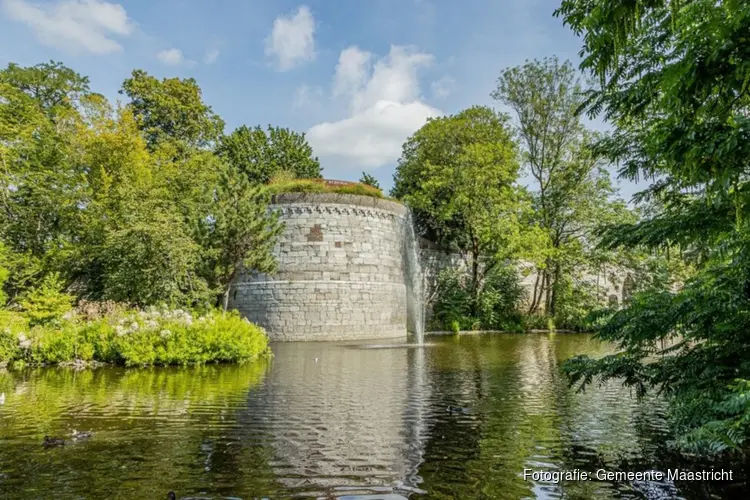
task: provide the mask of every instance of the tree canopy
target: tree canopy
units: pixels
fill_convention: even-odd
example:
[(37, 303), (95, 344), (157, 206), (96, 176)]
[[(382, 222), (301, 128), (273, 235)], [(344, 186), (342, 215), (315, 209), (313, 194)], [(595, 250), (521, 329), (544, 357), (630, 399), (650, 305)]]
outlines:
[(120, 92), (129, 98), (128, 107), (133, 113), (150, 149), (154, 149), (159, 142), (172, 141), (175, 145), (196, 148), (205, 148), (214, 146), (223, 134), (224, 122), (211, 108), (203, 102), (202, 92), (195, 79), (166, 78), (159, 80), (142, 70), (134, 70), (130, 78), (125, 80)]
[[(419, 223), (423, 225), (425, 230), (433, 233), (440, 244), (466, 256), (472, 273), (472, 287), (478, 291), (483, 273), (488, 271), (497, 263), (516, 256), (522, 243), (520, 222), (528, 205), (524, 192), (515, 185), (519, 167), (516, 148), (508, 122), (508, 117), (486, 107), (476, 106), (450, 116), (432, 119), (406, 141), (394, 177), (395, 183), (391, 194), (404, 200), (414, 211)], [(480, 266), (481, 258), (487, 258), (486, 264)]]
[(88, 80), (57, 62), (26, 68), (11, 64), (0, 72), (0, 164), (0, 240), (2, 251), (0, 269), (7, 300), (16, 301), (28, 290), (40, 285), (53, 273), (64, 287), (85, 298), (113, 300), (141, 306), (162, 303), (199, 307), (219, 302), (238, 269), (244, 266), (269, 271), (275, 266), (270, 250), (279, 228), (276, 218), (266, 213), (268, 193), (248, 187), (242, 175), (207, 148), (218, 140), (224, 124), (202, 101), (200, 89), (193, 80), (167, 79), (160, 81), (138, 70), (124, 84), (124, 92), (132, 99), (122, 107), (113, 107), (102, 96), (89, 92)]
[(750, 271), (747, 173), (750, 169), (750, 100), (747, 87), (750, 70), (750, 10), (745, 2), (701, 0), (670, 2), (663, 0), (633, 2), (625, 4), (600, 1), (564, 0), (557, 13), (584, 41), (581, 67), (595, 77), (598, 85), (587, 93), (585, 107), (591, 114), (606, 117), (615, 127), (613, 133), (599, 143), (598, 149), (619, 166), (622, 177), (652, 179), (652, 185), (637, 197), (654, 207), (641, 222), (611, 226), (603, 235), (610, 248), (641, 246), (648, 249), (677, 250), (697, 266), (696, 274), (681, 286), (650, 290), (634, 295), (631, 307), (617, 313), (599, 335), (617, 343), (622, 352), (596, 361), (581, 356), (565, 365), (573, 380), (586, 384), (598, 378), (620, 378), (640, 394), (653, 389), (668, 395), (671, 405), (670, 415), (681, 444), (702, 451), (743, 450), (750, 432), (750, 366), (747, 355), (750, 339), (747, 320), (750, 309)]
[(584, 268), (595, 258), (592, 253), (595, 241), (593, 230), (605, 222), (612, 222), (614, 217), (629, 217), (623, 202), (615, 199), (616, 191), (612, 184), (605, 159), (592, 148), (597, 135), (586, 130), (577, 111), (583, 102), (583, 86), (571, 63), (567, 61), (562, 63), (554, 58), (529, 61), (522, 66), (509, 68), (503, 71), (492, 97), (509, 107), (514, 112), (516, 133), (521, 144), (523, 162), (528, 168), (533, 180), (531, 187), (534, 207), (533, 218), (546, 235), (537, 262), (537, 277), (529, 310), (532, 314), (541, 309), (553, 317), (557, 314), (558, 300), (564, 296), (573, 297), (564, 289), (573, 285), (572, 276)]
[(304, 133), (300, 134), (289, 129), (269, 126), (266, 131), (259, 127), (251, 128), (243, 125), (228, 135), (223, 137), (218, 147), (218, 154), (235, 168), (247, 176), (248, 180), (252, 183), (264, 184), (269, 182), (272, 178), (282, 172), (288, 173), (297, 178), (321, 178), (321, 169), (318, 159), (314, 157), (311, 146), (307, 143)]

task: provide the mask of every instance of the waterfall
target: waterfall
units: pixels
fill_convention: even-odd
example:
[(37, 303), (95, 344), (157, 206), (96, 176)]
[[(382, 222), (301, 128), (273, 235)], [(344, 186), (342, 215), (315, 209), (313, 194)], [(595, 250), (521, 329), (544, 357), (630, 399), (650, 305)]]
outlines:
[(405, 222), (405, 272), (407, 292), (407, 310), (412, 320), (417, 344), (423, 344), (425, 325), (424, 279), (420, 256), (419, 240), (415, 228), (415, 221), (411, 211), (412, 210), (408, 210)]

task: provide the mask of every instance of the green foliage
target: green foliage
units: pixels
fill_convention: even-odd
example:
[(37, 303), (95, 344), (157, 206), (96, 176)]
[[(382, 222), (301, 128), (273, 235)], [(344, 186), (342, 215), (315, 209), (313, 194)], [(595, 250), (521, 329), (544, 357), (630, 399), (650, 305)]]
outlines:
[(21, 353), (19, 342), (19, 335), (29, 330), (29, 322), (26, 316), (16, 313), (0, 309), (0, 366), (5, 366), (10, 361), (18, 358)]
[(243, 125), (227, 136), (223, 137), (217, 149), (218, 154), (233, 167), (247, 176), (251, 183), (266, 184), (281, 171), (290, 172), (295, 178), (321, 178), (321, 169), (318, 159), (313, 156), (312, 149), (305, 139), (305, 134), (300, 134), (285, 128), (273, 127), (269, 125), (266, 132), (258, 126), (252, 129)]
[(64, 285), (58, 273), (54, 273), (46, 276), (38, 286), (31, 289), (21, 296), (20, 305), (26, 317), (28, 318), (31, 325), (42, 325), (61, 322), (64, 316), (72, 310), (73, 306), (74, 297), (68, 294), (63, 291)]
[(328, 185), (323, 180), (301, 179), (293, 179), (289, 180), (282, 177), (277, 177), (272, 180), (268, 187), (268, 191), (273, 194), (288, 193), (329, 193), (348, 194), (373, 197), (378, 198), (383, 198), (383, 194), (381, 190), (368, 185), (362, 184)]
[(223, 307), (227, 308), (229, 285), (242, 269), (253, 269), (268, 273), (275, 271), (276, 263), (271, 253), (277, 238), (284, 227), (278, 222), (278, 213), (266, 214), (269, 196), (266, 190), (258, 186), (252, 186), (245, 176), (233, 167), (228, 167), (221, 174), (215, 194), (216, 202), (212, 210), (212, 221), (204, 237), (204, 246), (207, 250), (205, 263), (209, 285), (222, 297)]
[(175, 213), (152, 212), (151, 217), (139, 217), (120, 229), (107, 230), (98, 254), (103, 277), (101, 295), (104, 300), (112, 300), (141, 306), (160, 303), (177, 304), (191, 303), (190, 291), (195, 281), (195, 271), (199, 264), (201, 251), (200, 246), (182, 230), (182, 221)]
[(584, 331), (592, 331), (595, 327), (595, 319), (600, 310), (605, 309), (597, 296), (596, 288), (594, 284), (585, 281), (573, 279), (573, 277), (565, 276), (556, 283), (556, 292), (558, 303), (553, 317), (552, 317), (554, 328), (567, 330)]
[[(598, 226), (618, 220), (629, 223), (633, 218), (621, 200), (613, 199), (616, 193), (602, 157), (592, 147), (597, 137), (583, 128), (578, 111), (584, 100), (582, 85), (571, 63), (567, 61), (562, 63), (554, 58), (530, 61), (521, 66), (507, 69), (502, 73), (492, 97), (511, 108), (516, 116), (516, 132), (521, 142), (524, 162), (528, 167), (533, 179), (533, 211), (531, 222), (539, 226), (544, 237), (532, 253), (540, 279), (535, 283), (529, 311), (532, 315), (540, 311), (556, 318), (559, 301), (572, 296), (563, 297), (558, 292), (566, 289), (565, 280), (569, 282), (576, 270), (597, 259), (594, 232)], [(566, 316), (576, 305), (559, 305), (567, 309)]]
[(152, 309), (148, 311), (120, 311), (99, 319), (84, 321), (77, 317), (55, 324), (31, 326), (17, 313), (0, 312), (0, 318), (8, 324), (0, 332), (0, 362), (9, 363), (56, 364), (80, 360), (122, 364), (126, 366), (203, 364), (211, 362), (237, 362), (253, 360), (269, 354), (267, 338), (263, 331), (240, 317), (238, 313), (213, 310), (196, 317), (189, 312)]
[(19, 90), (27, 95), (52, 117), (57, 117), (61, 108), (73, 109), (83, 98), (89, 94), (89, 80), (66, 67), (62, 63), (52, 61), (29, 67), (22, 67), (11, 62), (6, 69), (0, 72), (0, 83)]
[(151, 149), (155, 149), (157, 145), (165, 141), (170, 142), (177, 147), (200, 148), (210, 147), (216, 143), (223, 133), (224, 121), (212, 111), (211, 107), (203, 103), (201, 90), (194, 79), (165, 78), (161, 81), (142, 70), (134, 70), (130, 78), (125, 80), (120, 93), (125, 94), (131, 101), (126, 105), (131, 110)]
[(24, 69), (12, 64), (0, 72), (0, 148), (0, 207), (3, 215), (0, 219), (0, 237), (12, 252), (27, 255), (37, 259), (47, 256), (52, 260), (64, 253), (74, 239), (79, 222), (82, 169), (74, 160), (76, 150), (71, 139), (81, 121), (74, 105), (89, 97), (86, 79), (54, 62)]
[(246, 188), (227, 189), (231, 168), (207, 148), (215, 144), (222, 132), (223, 123), (202, 100), (200, 89), (192, 79), (157, 79), (137, 70), (122, 88), (131, 100), (125, 107), (112, 107), (103, 97), (89, 92), (87, 79), (57, 63), (24, 68), (12, 64), (0, 74), (0, 172), (0, 241), (4, 246), (0, 266), (4, 282), (2, 302), (16, 303), (23, 292), (40, 285), (41, 278), (54, 273), (81, 297), (98, 300), (110, 299), (140, 306), (163, 303), (197, 308), (215, 304), (240, 264), (272, 269), (271, 250), (275, 224), (274, 216), (266, 213), (267, 197)]
[(525, 291), (521, 285), (516, 270), (509, 266), (498, 266), (487, 274), (479, 290), (476, 294), (472, 288), (471, 275), (460, 269), (446, 269), (440, 272), (437, 279), (435, 299), (433, 305), (433, 328), (439, 330), (448, 329), (455, 332), (462, 330), (475, 330), (479, 329), (517, 331), (521, 329), (522, 320), (520, 308), (525, 296)]
[(371, 186), (377, 189), (381, 189), (379, 183), (375, 177), (365, 172), (363, 172), (361, 177), (359, 181), (360, 184), (363, 184)]
[(682, 287), (650, 287), (634, 295), (628, 308), (614, 314), (598, 335), (617, 344), (622, 352), (596, 360), (580, 356), (564, 365), (573, 382), (585, 385), (597, 379), (620, 379), (640, 395), (655, 389), (670, 398), (670, 418), (679, 444), (697, 452), (745, 451), (750, 433), (746, 380), (750, 380), (750, 323), (750, 227), (747, 223), (750, 191), (747, 181), (750, 155), (750, 129), (748, 85), (750, 62), (746, 33), (750, 32), (750, 9), (745, 2), (700, 0), (679, 3), (662, 1), (617, 3), (564, 0), (557, 12), (584, 40), (582, 67), (596, 76), (599, 86), (588, 92), (585, 106), (592, 115), (603, 114), (616, 126), (614, 132), (599, 143), (597, 149), (621, 165), (621, 175), (628, 178), (658, 178), (638, 199), (652, 204), (643, 222), (613, 225), (603, 234), (608, 248), (635, 247), (685, 256), (695, 268)]
[(4, 289), (6, 282), (10, 275), (10, 271), (8, 268), (8, 257), (9, 251), (5, 246), (0, 240), (0, 307), (4, 306), (7, 301), (7, 296)]
[(391, 194), (403, 200), (414, 212), (418, 224), (444, 247), (465, 255), (469, 264), (471, 281), (469, 285), (473, 298), (470, 302), (472, 308), (479, 306), (478, 295), (484, 274), (490, 271), (499, 263), (518, 256), (527, 239), (523, 233), (535, 230), (520, 223), (528, 206), (524, 192), (515, 185), (518, 172), (517, 150), (508, 124), (508, 118), (486, 107), (472, 107), (455, 115), (431, 120), (407, 140), (394, 176), (395, 184)]

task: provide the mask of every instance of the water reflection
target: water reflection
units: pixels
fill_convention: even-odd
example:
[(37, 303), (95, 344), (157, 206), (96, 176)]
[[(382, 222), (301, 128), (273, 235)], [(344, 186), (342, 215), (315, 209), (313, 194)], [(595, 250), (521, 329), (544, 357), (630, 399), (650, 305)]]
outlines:
[[(275, 357), (270, 364), (175, 369), (70, 371), (57, 368), (0, 374), (0, 498), (163, 498), (171, 488), (182, 494), (218, 498), (280, 498), (297, 497), (354, 499), (453, 498), (703, 498), (738, 498), (746, 495), (743, 465), (688, 463), (667, 452), (663, 403), (656, 398), (640, 403), (615, 383), (593, 388), (580, 395), (568, 389), (558, 370), (561, 362), (574, 354), (603, 355), (609, 348), (582, 335), (497, 335), (435, 339), (430, 347), (363, 348), (337, 344), (280, 344), (273, 346)], [(523, 468), (551, 470), (664, 470), (670, 467), (697, 469), (712, 465), (734, 468), (738, 484), (699, 483), (537, 482), (523, 479)], [(69, 437), (73, 429), (94, 431), (93, 439), (44, 451), (40, 441), (45, 434)]]
[(248, 425), (260, 427), (269, 433), (275, 458), (271, 463), (282, 486), (296, 493), (313, 496), (334, 494), (337, 488), (351, 488), (346, 494), (365, 491), (382, 493), (385, 486), (404, 494), (414, 482), (421, 459), (424, 436), (424, 411), (429, 402), (425, 381), (424, 354), (423, 349), (392, 348), (362, 349), (357, 346), (332, 348), (330, 344), (309, 343), (305, 344), (281, 344), (274, 346), (273, 374), (248, 403), (252, 420)]

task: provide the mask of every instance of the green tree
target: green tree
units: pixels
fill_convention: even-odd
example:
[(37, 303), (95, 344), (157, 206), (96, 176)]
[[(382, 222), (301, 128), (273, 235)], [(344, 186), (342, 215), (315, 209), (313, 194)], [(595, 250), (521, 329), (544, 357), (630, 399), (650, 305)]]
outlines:
[(32, 288), (22, 295), (20, 305), (25, 314), (29, 319), (30, 325), (54, 323), (60, 321), (67, 312), (71, 311), (74, 297), (64, 292), (64, 282), (57, 273), (51, 273), (46, 276), (37, 287)]
[(74, 110), (77, 105), (90, 94), (88, 78), (80, 75), (71, 69), (58, 62), (53, 61), (29, 67), (23, 67), (11, 62), (6, 69), (0, 71), (0, 85), (5, 84), (26, 94), (52, 119), (58, 118), (63, 110)]
[(166, 141), (179, 149), (186, 148), (208, 148), (215, 145), (223, 133), (224, 121), (212, 111), (211, 107), (203, 103), (202, 92), (195, 79), (166, 78), (159, 80), (142, 70), (134, 70), (130, 78), (125, 80), (120, 93), (125, 95), (131, 100), (127, 105), (134, 115), (150, 149), (155, 149), (157, 145)]
[(283, 227), (278, 221), (278, 213), (267, 213), (268, 207), (269, 195), (262, 187), (251, 185), (246, 176), (231, 166), (227, 166), (222, 172), (218, 181), (216, 192), (216, 201), (211, 214), (211, 221), (203, 239), (206, 250), (206, 267), (208, 271), (207, 281), (220, 299), (216, 300), (226, 309), (228, 304), (229, 286), (242, 270), (255, 270), (268, 273), (275, 271), (277, 264), (272, 254), (274, 244)]
[(195, 298), (205, 297), (206, 288), (197, 275), (201, 254), (201, 247), (193, 240), (185, 229), (183, 220), (175, 212), (164, 212), (157, 209), (145, 211), (141, 214), (136, 214), (120, 228), (108, 228), (101, 246), (96, 250), (101, 269), (102, 299), (128, 303), (140, 306), (163, 303), (174, 305), (195, 305)]
[[(267, 271), (274, 269), (270, 251), (279, 229), (273, 214), (266, 214), (267, 195), (236, 180), (237, 173), (210, 150), (222, 133), (223, 121), (203, 103), (199, 86), (191, 79), (156, 79), (139, 70), (122, 87), (131, 100), (125, 107), (115, 107), (88, 89), (88, 80), (56, 62), (25, 68), (12, 64), (0, 72), (0, 243), (3, 249), (2, 263), (3, 303), (28, 296), (29, 290), (46, 290), (46, 280), (53, 275), (61, 286), (88, 298), (116, 300), (138, 305), (165, 303), (188, 306), (214, 304), (242, 266)], [(292, 132), (275, 129), (271, 136), (278, 147), (304, 149)]]
[(57, 63), (49, 63), (25, 68), (12, 64), (0, 72), (0, 186), (0, 237), (13, 256), (12, 271), (6, 288), (14, 295), (19, 291), (17, 287), (35, 285), (45, 272), (55, 268), (64, 270), (64, 263), (81, 229), (81, 204), (84, 194), (84, 170), (77, 160), (78, 151), (74, 143), (75, 132), (83, 123), (78, 109), (89, 96), (86, 79)]
[(4, 289), (6, 282), (10, 275), (9, 265), (8, 260), (8, 256), (9, 252), (7, 248), (0, 240), (0, 307), (4, 306), (7, 301), (7, 296)]
[(696, 273), (679, 288), (653, 289), (633, 296), (630, 307), (617, 313), (603, 328), (599, 337), (616, 343), (622, 352), (596, 360), (585, 357), (574, 358), (565, 365), (574, 382), (586, 384), (596, 379), (618, 378), (641, 394), (654, 388), (670, 398), (670, 417), (680, 444), (702, 451), (746, 450), (750, 427), (750, 350), (750, 229), (747, 215), (750, 197), (747, 173), (750, 169), (750, 97), (747, 84), (750, 68), (747, 35), (750, 30), (750, 10), (746, 2), (702, 0), (679, 2), (656, 1), (623, 3), (581, 0), (564, 0), (557, 13), (584, 40), (582, 68), (593, 73), (599, 85), (588, 93), (585, 105), (592, 114), (602, 113), (616, 128), (598, 147), (621, 166), (621, 176), (654, 180), (639, 199), (659, 202), (639, 223), (613, 226), (604, 234), (607, 245), (669, 250), (677, 248), (697, 265)]
[(527, 62), (522, 66), (507, 69), (502, 73), (492, 97), (511, 108), (516, 116), (516, 131), (523, 147), (523, 158), (533, 178), (534, 220), (547, 235), (542, 252), (544, 256), (537, 268), (537, 277), (530, 303), (529, 313), (534, 313), (541, 308), (553, 317), (556, 313), (558, 299), (562, 296), (572, 296), (569, 291), (562, 291), (573, 283), (571, 274), (588, 260), (582, 251), (590, 252), (594, 229), (617, 213), (626, 216), (623, 203), (611, 200), (615, 193), (604, 159), (591, 148), (597, 136), (585, 131), (577, 110), (583, 104), (582, 85), (571, 63), (566, 61), (562, 64), (555, 58)]
[(378, 189), (380, 189), (380, 185), (375, 177), (363, 171), (361, 179), (360, 177), (359, 183), (367, 185), (374, 187)]
[(414, 210), (420, 224), (433, 234), (439, 243), (465, 256), (471, 273), (471, 295), (476, 299), (484, 275), (499, 263), (516, 256), (522, 245), (522, 227), (520, 223), (526, 205), (524, 193), (515, 185), (519, 167), (516, 148), (506, 117), (486, 107), (472, 107), (457, 114), (431, 120), (407, 140), (394, 176), (395, 183), (391, 194), (402, 199)]
[(267, 184), (279, 172), (288, 172), (299, 178), (321, 178), (321, 169), (318, 159), (314, 157), (312, 149), (305, 139), (305, 134), (300, 134), (289, 129), (269, 126), (265, 131), (260, 127), (250, 128), (243, 125), (227, 136), (223, 137), (217, 151), (220, 157), (247, 176), (251, 183)]

